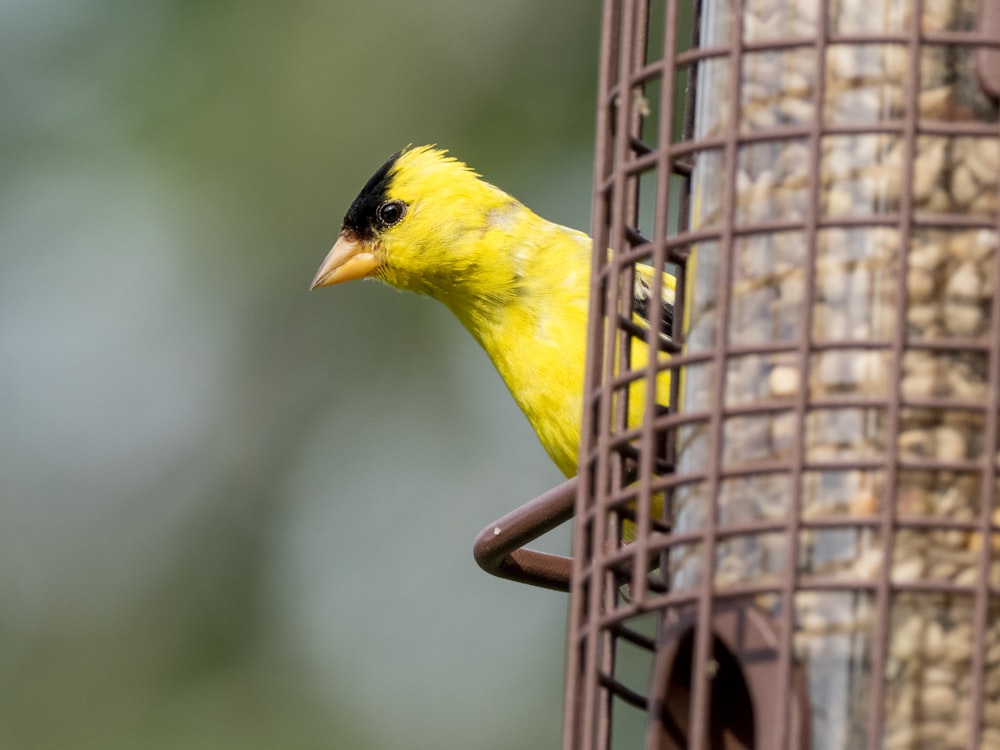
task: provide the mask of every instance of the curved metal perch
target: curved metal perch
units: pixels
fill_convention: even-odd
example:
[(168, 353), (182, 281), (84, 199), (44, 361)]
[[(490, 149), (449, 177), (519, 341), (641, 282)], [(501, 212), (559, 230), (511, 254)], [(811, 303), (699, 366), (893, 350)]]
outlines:
[(576, 478), (572, 478), (504, 516), (482, 530), (476, 537), (473, 553), (477, 563), (485, 571), (499, 577), (544, 588), (565, 592), (569, 592), (573, 558), (523, 548), (528, 544), (573, 517), (578, 482)]

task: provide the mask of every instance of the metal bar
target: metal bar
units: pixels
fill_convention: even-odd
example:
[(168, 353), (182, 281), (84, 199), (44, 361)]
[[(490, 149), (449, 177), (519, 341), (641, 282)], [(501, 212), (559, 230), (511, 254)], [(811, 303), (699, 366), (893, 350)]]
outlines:
[[(676, 50), (677, 3), (668, 3), (663, 31), (663, 57), (656, 67), (661, 75), (660, 104), (657, 139), (659, 160), (657, 164), (656, 200), (654, 205), (652, 256), (649, 263), (652, 269), (649, 309), (660, 311), (663, 299), (661, 277), (664, 272), (667, 252), (664, 241), (669, 232), (670, 179), (671, 171), (668, 145), (672, 139), (674, 90), (674, 58)], [(647, 361), (643, 369), (645, 381), (644, 411), (639, 438), (646, 449), (640, 452), (638, 471), (638, 515), (632, 574), (632, 597), (641, 601), (646, 595), (647, 571), (650, 565), (647, 543), (652, 532), (651, 510), (653, 503), (651, 484), (655, 471), (655, 459), (653, 447), (656, 443), (654, 425), (654, 418), (657, 412), (658, 369), (657, 360), (661, 333), (670, 336), (672, 331), (662, 331), (658, 316), (653, 315), (646, 333)]]
[(590, 618), (595, 576), (591, 552), (594, 543), (592, 532), (595, 521), (594, 463), (598, 446), (594, 436), (601, 427), (595, 423), (595, 408), (600, 401), (592, 397), (601, 382), (601, 363), (603, 359), (603, 328), (607, 254), (603, 249), (609, 247), (608, 204), (609, 180), (613, 178), (613, 148), (609, 142), (612, 126), (614, 103), (613, 89), (620, 52), (621, 0), (604, 0), (602, 10), (596, 110), (594, 184), (592, 196), (592, 235), (595, 250), (592, 254), (592, 270), (584, 406), (582, 418), (580, 468), (573, 547), (574, 557), (569, 608), (569, 634), (567, 646), (567, 680), (563, 735), (563, 750), (573, 750), (588, 747), (590, 718), (586, 711), (593, 708), (587, 697), (590, 693), (588, 660), (591, 656), (590, 644), (597, 636), (597, 626)]
[[(710, 505), (705, 517), (701, 556), (702, 585), (698, 596), (692, 674), (689, 740), (693, 748), (707, 747), (709, 732), (708, 722), (710, 714), (708, 665), (712, 650), (713, 583), (716, 552), (717, 517), (715, 505), (719, 490), (723, 439), (723, 420), (720, 411), (714, 411), (710, 417), (708, 431), (708, 466), (705, 493)], [(743, 0), (734, 0), (730, 6), (731, 17), (729, 115), (724, 147), (723, 224), (719, 246), (718, 275), (716, 286), (717, 313), (712, 404), (724, 403), (725, 387), (725, 348), (728, 337), (728, 320), (731, 286), (730, 263), (734, 239), (732, 230), (736, 216), (736, 185), (739, 141), (738, 120), (741, 107), (743, 12)]]
[(627, 703), (643, 711), (648, 710), (648, 702), (645, 696), (633, 690), (618, 682), (604, 673), (598, 675), (598, 681), (601, 686), (606, 689), (610, 696), (616, 696), (623, 700)]
[(502, 578), (564, 592), (569, 592), (573, 562), (572, 558), (522, 548), (527, 544), (569, 520), (573, 515), (578, 483), (577, 478), (572, 478), (499, 519), (482, 530), (475, 540), (474, 553), (475, 560), (485, 571)]
[[(624, 0), (621, 10), (621, 41), (618, 59), (616, 107), (612, 135), (612, 163), (614, 167), (611, 194), (615, 199), (610, 208), (608, 245), (615, 248), (625, 232), (627, 206), (621, 196), (625, 195), (628, 176), (616, 167), (625, 161), (631, 133), (631, 91), (630, 84), (633, 50), (637, 33), (635, 25), (635, 1)], [(611, 728), (611, 698), (599, 685), (599, 674), (608, 669), (608, 661), (613, 658), (613, 641), (603, 629), (593, 627), (587, 644), (584, 680), (590, 688), (584, 698), (584, 714), (588, 719), (584, 727), (583, 747), (608, 747)], [(612, 412), (613, 399), (609, 396), (609, 375), (616, 371), (616, 361), (620, 356), (616, 345), (614, 329), (608, 325), (604, 331), (603, 365), (601, 382), (605, 383), (598, 407), (598, 460), (595, 468), (596, 478), (595, 496), (599, 498), (613, 480), (613, 472), (608, 464), (610, 453), (607, 447), (607, 438), (611, 433), (615, 418)], [(608, 582), (604, 560), (611, 520), (606, 512), (596, 514), (591, 531), (591, 553), (594, 569), (589, 600), (589, 619), (592, 624), (599, 619), (599, 612), (608, 610)], [(620, 266), (612, 256), (605, 291), (604, 309), (607, 316), (621, 314), (618, 290), (620, 283)]]
[[(990, 624), (991, 574), (994, 531), (994, 517), (998, 477), (997, 459), (1000, 423), (1000, 322), (1000, 253), (994, 250), (990, 324), (988, 378), (986, 393), (982, 456), (982, 473), (980, 483), (978, 530), (980, 545), (980, 556), (973, 626), (975, 646), (972, 651), (971, 678), (972, 702), (970, 748), (981, 747), (986, 683), (987, 630)], [(1000, 97), (1000, 47), (989, 51), (978, 50), (975, 57), (976, 71), (984, 90), (995, 97)], [(979, 30), (993, 34), (1000, 44), (1000, 0), (979, 0)], [(1000, 208), (995, 218), (995, 230), (1000, 241)], [(1000, 126), (994, 124), (996, 140), (1000, 141)], [(1000, 183), (995, 190), (1000, 204)]]
[[(907, 297), (906, 272), (911, 233), (910, 218), (913, 212), (912, 186), (919, 111), (921, 28), (923, 0), (913, 0), (907, 38), (909, 61), (907, 76), (904, 85), (903, 150), (898, 232), (899, 262), (895, 304), (896, 326), (891, 348), (890, 383), (901, 383), (903, 368), (902, 360), (906, 342)], [(886, 662), (892, 629), (890, 619), (893, 600), (892, 569), (898, 470), (899, 466), (898, 443), (894, 438), (887, 447), (885, 464), (886, 488), (880, 510), (881, 522), (880, 530), (881, 558), (875, 595), (875, 616), (872, 646), (867, 742), (868, 750), (878, 750), (884, 745), (884, 718)], [(890, 390), (887, 408), (888, 435), (897, 436), (900, 427), (901, 397), (898, 387)]]
[[(617, 130), (615, 134), (615, 162), (619, 165), (628, 161), (628, 151), (646, 151), (641, 139), (642, 116), (636, 104), (641, 88), (635, 72), (643, 67), (648, 36), (648, 4), (642, 0), (625, 0), (625, 23), (629, 33), (623, 37), (619, 86)], [(632, 319), (632, 295), (624, 292), (633, 288), (634, 268), (621, 258), (629, 245), (645, 242), (638, 234), (639, 181), (636, 175), (621, 171), (621, 177), (615, 184), (610, 238), (612, 283), (608, 284), (607, 317)], [(621, 514), (605, 512), (597, 523), (602, 544), (595, 558), (604, 574), (595, 578), (601, 590), (594, 600), (603, 612), (614, 609), (618, 602), (617, 574), (601, 558), (620, 546), (623, 533)], [(613, 732), (615, 694), (601, 682), (600, 676), (614, 672), (617, 656), (617, 638), (614, 632), (602, 628), (600, 635), (599, 661), (594, 661), (601, 690), (595, 740), (598, 747), (610, 747)], [(618, 325), (607, 325), (605, 384), (618, 372), (627, 372), (631, 367), (631, 336)], [(602, 410), (609, 418), (610, 432), (615, 433), (628, 428), (629, 388), (617, 395), (612, 387), (606, 390)], [(597, 472), (605, 472), (599, 488), (602, 493), (623, 483), (622, 459), (609, 449), (602, 452)]]

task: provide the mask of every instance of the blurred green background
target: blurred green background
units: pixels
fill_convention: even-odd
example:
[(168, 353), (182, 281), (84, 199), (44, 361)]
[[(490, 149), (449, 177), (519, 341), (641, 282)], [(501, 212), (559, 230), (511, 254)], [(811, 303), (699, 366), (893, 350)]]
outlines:
[[(475, 567), (470, 546), (480, 527), (561, 481), (483, 353), (441, 306), (370, 283), (305, 292), (356, 191), (389, 154), (406, 144), (438, 143), (550, 219), (588, 229), (599, 7), (570, 0), (383, 2), (145, 0), (2, 0), (0, 12), (0, 748), (547, 748), (560, 744), (566, 597), (494, 579)], [(565, 534), (548, 547), (565, 552)]]

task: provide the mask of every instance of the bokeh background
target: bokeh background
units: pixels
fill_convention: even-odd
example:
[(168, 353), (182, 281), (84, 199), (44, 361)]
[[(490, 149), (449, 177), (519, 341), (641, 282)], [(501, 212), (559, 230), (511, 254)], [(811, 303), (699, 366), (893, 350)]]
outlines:
[[(491, 578), (474, 565), (470, 546), (480, 527), (561, 481), (483, 353), (442, 307), (371, 283), (305, 292), (354, 194), (385, 157), (407, 143), (440, 143), (551, 220), (588, 228), (599, 7), (574, 0), (359, 2), (308, 0), (0, 0), (0, 749), (181, 748), (557, 748), (561, 730), (566, 597)], [(566, 535), (548, 543), (557, 552), (569, 546)]]

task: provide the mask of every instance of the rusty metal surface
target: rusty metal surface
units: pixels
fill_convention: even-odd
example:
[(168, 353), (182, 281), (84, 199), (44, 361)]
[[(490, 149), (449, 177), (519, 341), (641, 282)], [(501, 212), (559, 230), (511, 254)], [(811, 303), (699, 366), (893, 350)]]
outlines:
[[(997, 430), (1000, 407), (1000, 123), (990, 61), (1000, 54), (995, 3), (954, 0), (750, 0), (689, 2), (606, 0), (603, 7), (593, 222), (595, 260), (581, 469), (575, 522), (564, 748), (664, 747), (713, 748), (1000, 747), (1000, 519)], [(672, 331), (635, 330), (630, 290), (637, 263), (678, 278)], [(636, 363), (637, 336), (651, 350), (673, 355)], [(629, 421), (629, 401), (642, 397), (642, 419)], [(669, 374), (670, 409), (655, 397)], [(718, 712), (726, 695), (735, 724)], [(753, 639), (732, 623), (756, 623)]]

